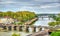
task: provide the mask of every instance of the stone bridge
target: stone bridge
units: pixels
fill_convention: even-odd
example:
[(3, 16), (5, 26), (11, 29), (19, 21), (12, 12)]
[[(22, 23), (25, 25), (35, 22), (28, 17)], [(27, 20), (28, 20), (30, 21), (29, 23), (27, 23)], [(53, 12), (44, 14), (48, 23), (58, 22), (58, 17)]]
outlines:
[[(14, 30), (19, 31), (30, 32), (38, 32), (42, 30), (49, 29), (49, 27), (41, 26), (35, 26), (31, 25), (33, 26), (29, 25), (23, 25), (25, 26), (21, 25), (3, 25), (2, 27), (3, 29), (1, 30), (12, 31), (16, 31)], [(33, 31), (30, 31), (31, 30)]]
[(50, 20), (51, 17), (52, 19), (53, 15), (59, 15), (57, 14), (40, 14), (39, 13), (38, 18), (42, 18), (43, 21), (44, 18), (48, 18)]

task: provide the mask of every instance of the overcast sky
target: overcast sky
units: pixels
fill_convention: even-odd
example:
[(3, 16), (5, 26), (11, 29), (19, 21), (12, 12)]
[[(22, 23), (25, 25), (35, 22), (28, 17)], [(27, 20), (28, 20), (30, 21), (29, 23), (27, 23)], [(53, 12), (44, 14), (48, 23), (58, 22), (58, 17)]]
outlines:
[(0, 0), (0, 11), (31, 11), (37, 13), (37, 14), (42, 13), (60, 13), (60, 0)]

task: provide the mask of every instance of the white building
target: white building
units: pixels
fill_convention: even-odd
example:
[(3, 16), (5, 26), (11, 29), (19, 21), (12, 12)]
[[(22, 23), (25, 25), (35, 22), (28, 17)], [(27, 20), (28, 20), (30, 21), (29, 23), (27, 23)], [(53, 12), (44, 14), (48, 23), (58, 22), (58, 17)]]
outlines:
[(10, 24), (14, 22), (14, 19), (10, 18), (0, 18), (0, 23), (6, 24)]

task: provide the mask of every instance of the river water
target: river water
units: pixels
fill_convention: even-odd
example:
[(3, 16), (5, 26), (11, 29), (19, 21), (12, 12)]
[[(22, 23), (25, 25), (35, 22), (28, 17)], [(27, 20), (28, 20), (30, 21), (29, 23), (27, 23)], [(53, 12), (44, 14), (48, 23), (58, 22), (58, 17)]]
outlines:
[[(33, 24), (36, 26), (49, 26), (48, 23), (49, 22), (55, 21), (52, 19), (51, 17), (49, 21), (49, 18), (43, 18), (43, 21), (42, 18), (40, 18)], [(0, 36), (11, 36), (12, 35), (13, 31), (9, 31), (11, 32), (0, 32)], [(31, 31), (30, 33), (20, 32), (14, 31), (14, 32), (19, 33), (22, 35), (20, 36), (25, 36), (32, 33)], [(30, 28), (30, 30), (31, 30), (31, 29)]]
[(49, 19), (50, 18), (45, 18), (41, 19), (43, 18), (38, 18), (38, 20), (33, 24), (36, 26), (49, 26), (48, 23), (54, 21), (56, 21), (51, 18)]

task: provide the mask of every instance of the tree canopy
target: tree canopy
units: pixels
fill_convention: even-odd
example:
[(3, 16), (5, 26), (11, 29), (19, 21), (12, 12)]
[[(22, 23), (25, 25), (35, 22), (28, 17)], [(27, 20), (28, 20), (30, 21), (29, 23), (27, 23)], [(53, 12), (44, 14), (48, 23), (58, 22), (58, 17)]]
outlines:
[(57, 32), (53, 32), (52, 31), (51, 36), (60, 36), (60, 31), (55, 31)]
[(11, 12), (13, 11), (1, 12), (0, 10), (0, 17), (8, 17), (6, 16), (13, 18), (13, 19), (17, 19), (18, 21), (23, 22), (30, 20), (36, 17), (36, 14), (33, 12), (27, 11), (23, 11)]
[(56, 15), (52, 15), (53, 17), (52, 18), (56, 21), (50, 22), (47, 24), (51, 26), (60, 25), (60, 14)]

